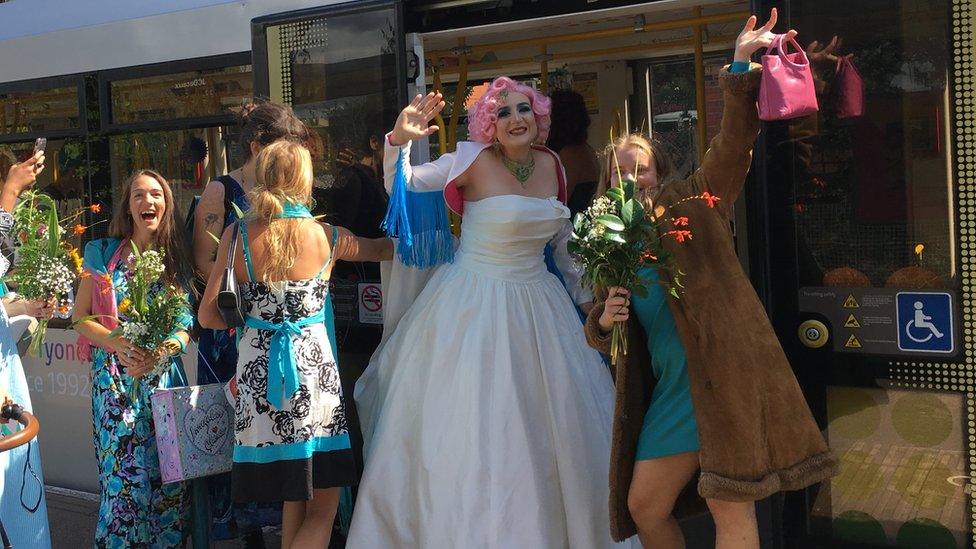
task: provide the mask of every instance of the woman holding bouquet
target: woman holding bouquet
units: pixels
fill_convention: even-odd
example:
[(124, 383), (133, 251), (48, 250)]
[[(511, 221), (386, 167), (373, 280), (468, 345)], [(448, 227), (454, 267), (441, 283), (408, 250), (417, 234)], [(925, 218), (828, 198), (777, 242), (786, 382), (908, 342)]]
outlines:
[(595, 349), (609, 353), (613, 323), (628, 323), (628, 351), (615, 366), (617, 398), (611, 471), (611, 530), (617, 540), (637, 533), (646, 547), (684, 547), (682, 534), (671, 512), (676, 507), (691, 510), (700, 502), (693, 487), (682, 493), (700, 469), (696, 493), (704, 498), (716, 522), (716, 547), (759, 548), (754, 502), (782, 490), (797, 490), (826, 479), (835, 473), (836, 463), (819, 431), (759, 300), (739, 264), (729, 230), (731, 207), (744, 185), (759, 124), (756, 104), (760, 70), (748, 62), (753, 52), (769, 45), (777, 16), (775, 8), (765, 26), (756, 29), (756, 16), (750, 17), (735, 44), (735, 62), (719, 76), (725, 103), (721, 127), (699, 169), (686, 180), (670, 182), (666, 154), (640, 135), (624, 136), (611, 145), (598, 193), (600, 197), (622, 177), (635, 181), (649, 215), (668, 220), (661, 232), (686, 224), (695, 237), (682, 243), (662, 235), (663, 246), (682, 273), (680, 299), (670, 298), (662, 287), (674, 284), (667, 269), (640, 267), (650, 291), (646, 297), (632, 296), (627, 289), (611, 287), (590, 311), (586, 326), (587, 339)]
[[(611, 377), (598, 354), (585, 344), (574, 303), (587, 306), (593, 297), (580, 287), (578, 273), (564, 246), (571, 231), (564, 170), (556, 154), (543, 146), (550, 124), (550, 99), (528, 86), (500, 76), (469, 111), (469, 132), (475, 141), (458, 143), (457, 151), (420, 166), (409, 166), (410, 143), (438, 131), (430, 122), (445, 105), (438, 94), (418, 97), (402, 111), (387, 139), (384, 174), (392, 190), (387, 225), (398, 228), (398, 256), (405, 265), (425, 267), (453, 261), (430, 270), (431, 277), (397, 324), (385, 317), (389, 335), (376, 351), (355, 389), (366, 446), (366, 464), (348, 541), (349, 548), (396, 547), (460, 547), (605, 548), (613, 546), (607, 520), (608, 489), (601, 473), (609, 469), (613, 389)], [(459, 248), (455, 255), (445, 207), (464, 215)], [(546, 269), (543, 250), (550, 241), (567, 287)], [(390, 284), (385, 301), (405, 301)]]
[[(152, 170), (140, 170), (125, 182), (110, 225), (112, 237), (90, 242), (85, 249), (84, 264), (87, 275), (82, 279), (74, 312), (76, 329), (80, 334), (79, 353), (90, 344), (92, 349), (92, 396), (95, 448), (101, 488), (101, 498), (94, 544), (99, 547), (145, 547), (164, 548), (181, 546), (187, 517), (187, 493), (183, 483), (162, 484), (156, 445), (150, 397), (154, 389), (186, 382), (178, 356), (185, 348), (192, 319), (186, 298), (171, 330), (161, 335), (162, 344), (152, 349), (143, 348), (112, 330), (126, 320), (126, 312), (131, 306), (130, 285), (134, 283), (135, 254), (154, 249), (162, 252), (163, 275), (147, 289), (150, 298), (166, 292), (184, 293), (192, 273), (183, 239), (182, 224), (169, 184), (162, 176)], [(169, 367), (159, 368), (166, 357), (170, 357)]]
[[(12, 545), (19, 548), (45, 549), (51, 546), (39, 450), (35, 441), (27, 445), (0, 454), (0, 469), (4, 473), (0, 479), (0, 514)], [(5, 396), (32, 412), (27, 382), (15, 342), (10, 329), (9, 317), (26, 314), (38, 318), (51, 318), (54, 307), (43, 302), (4, 297), (0, 313), (0, 404)], [(0, 243), (6, 243), (14, 221), (11, 213), (20, 195), (31, 186), (43, 168), (44, 154), (38, 151), (32, 158), (11, 167), (0, 191)], [(6, 255), (9, 250), (0, 250), (0, 276), (4, 276), (10, 265)], [(30, 475), (32, 470), (36, 477)]]
[[(316, 222), (308, 209), (312, 196), (313, 172), (310, 154), (304, 146), (283, 139), (264, 148), (255, 160), (255, 187), (248, 197), (251, 208), (240, 227), (233, 267), (240, 299), (246, 312), (246, 326), (241, 329), (237, 370), (238, 389), (232, 479), (233, 498), (237, 502), (284, 502), (282, 547), (328, 547), (339, 498), (339, 488), (356, 484), (357, 471), (346, 425), (345, 406), (326, 316), (330, 274), (336, 260), (359, 261), (382, 261), (393, 256), (390, 240), (357, 238), (346, 229)], [(206, 328), (227, 329), (216, 303), (234, 231), (225, 230), (200, 308), (199, 321)]]

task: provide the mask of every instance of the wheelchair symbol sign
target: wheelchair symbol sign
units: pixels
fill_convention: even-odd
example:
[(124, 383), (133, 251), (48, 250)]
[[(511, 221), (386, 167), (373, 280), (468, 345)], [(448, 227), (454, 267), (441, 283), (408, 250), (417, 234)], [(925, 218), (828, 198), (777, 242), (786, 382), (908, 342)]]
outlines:
[(898, 345), (900, 350), (914, 352), (950, 353), (954, 351), (952, 312), (952, 296), (948, 293), (924, 292), (901, 292), (896, 295), (897, 309)]

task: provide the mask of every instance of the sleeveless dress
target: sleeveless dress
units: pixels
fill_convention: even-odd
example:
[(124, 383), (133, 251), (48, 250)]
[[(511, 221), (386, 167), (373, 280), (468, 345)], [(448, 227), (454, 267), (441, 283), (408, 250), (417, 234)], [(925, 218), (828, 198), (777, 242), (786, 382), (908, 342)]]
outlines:
[[(215, 540), (233, 539), (254, 531), (259, 535), (262, 527), (281, 523), (281, 506), (270, 502), (266, 504), (233, 504), (231, 493), (231, 473), (210, 476), (205, 479), (209, 494), (211, 538)], [(226, 383), (235, 375), (238, 358), (236, 335), (235, 330), (221, 330), (199, 329), (199, 357), (210, 365), (198, 364), (197, 377), (199, 384)], [(249, 206), (245, 192), (239, 182), (228, 174), (217, 178), (223, 185), (226, 203), (235, 204), (242, 212), (248, 212)], [(221, 231), (237, 221), (236, 212), (226, 206)]]
[[(13, 546), (19, 549), (49, 549), (51, 545), (38, 442), (37, 438), (28, 444), (0, 454), (0, 518)], [(0, 305), (0, 386), (4, 387), (14, 402), (23, 406), (25, 410), (33, 412), (26, 378), (16, 345), (10, 330), (9, 319), (4, 308)], [(5, 240), (13, 224), (13, 217), (0, 208), (0, 240)], [(6, 258), (0, 255), (0, 277), (6, 272), (9, 264)], [(5, 434), (18, 430), (19, 425), (12, 423), (0, 428)]]
[(350, 549), (385, 547), (434, 548), (530, 547), (535, 549), (612, 548), (608, 513), (611, 424), (614, 395), (610, 371), (585, 341), (575, 306), (559, 280), (546, 270), (543, 247), (568, 223), (569, 209), (555, 197), (544, 199), (505, 194), (465, 203), (460, 245), (453, 262), (439, 267), (374, 356), (355, 389), (366, 445), (366, 461), (347, 544)]
[(643, 266), (638, 273), (648, 282), (648, 297), (632, 296), (632, 308), (646, 334), (652, 369), (656, 382), (639, 437), (636, 455), (636, 460), (646, 460), (699, 450), (698, 433), (687, 370), (685, 351), (663, 289), (658, 283), (658, 272), (654, 267)]
[[(241, 235), (249, 280), (238, 287), (247, 313), (247, 324), (241, 331), (237, 370), (238, 388), (232, 480), (233, 501), (304, 501), (312, 498), (314, 489), (348, 486), (356, 484), (356, 466), (350, 443), (338, 369), (330, 336), (329, 282), (320, 278), (331, 262), (331, 256), (315, 278), (271, 283), (256, 281), (250, 255), (246, 225), (243, 221)], [(332, 245), (334, 249), (339, 231), (333, 229)]]

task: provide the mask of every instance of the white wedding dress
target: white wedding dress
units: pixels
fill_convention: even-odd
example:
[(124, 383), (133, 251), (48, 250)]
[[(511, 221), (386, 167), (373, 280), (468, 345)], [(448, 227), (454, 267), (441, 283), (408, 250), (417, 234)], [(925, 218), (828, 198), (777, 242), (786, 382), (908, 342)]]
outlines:
[(437, 267), (426, 286), (373, 356), (355, 391), (366, 444), (366, 461), (347, 546), (351, 548), (612, 548), (608, 519), (608, 479), (614, 395), (610, 373), (598, 354), (587, 346), (578, 312), (561, 282), (546, 270), (542, 249), (558, 233), (568, 237), (569, 211), (559, 200), (505, 195), (464, 203), (464, 223), (455, 262)]

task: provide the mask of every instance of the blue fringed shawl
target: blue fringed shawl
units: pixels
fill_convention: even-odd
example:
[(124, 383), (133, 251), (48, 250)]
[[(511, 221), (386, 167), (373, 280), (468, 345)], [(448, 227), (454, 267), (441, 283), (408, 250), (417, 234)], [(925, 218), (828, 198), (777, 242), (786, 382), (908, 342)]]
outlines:
[(380, 226), (389, 237), (398, 238), (396, 253), (405, 265), (424, 269), (453, 261), (454, 255), (453, 235), (451, 233), (447, 209), (442, 192), (418, 192), (409, 190), (404, 163), (410, 161), (401, 147), (386, 216)]

